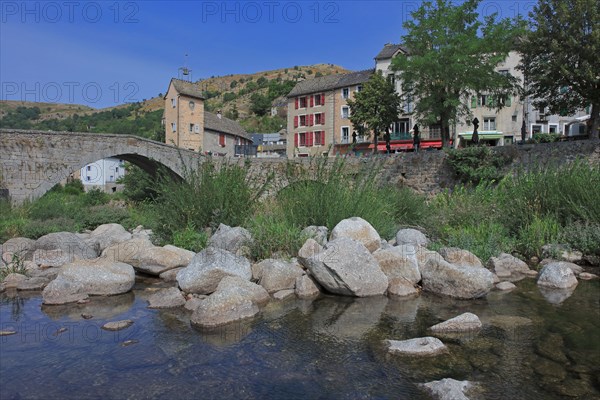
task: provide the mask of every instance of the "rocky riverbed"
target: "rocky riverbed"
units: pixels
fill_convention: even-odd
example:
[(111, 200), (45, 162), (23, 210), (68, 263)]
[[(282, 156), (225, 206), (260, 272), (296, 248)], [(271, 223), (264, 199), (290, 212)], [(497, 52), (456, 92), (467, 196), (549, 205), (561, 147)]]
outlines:
[(311, 236), (294, 259), (250, 260), (246, 257), (250, 234), (242, 228), (220, 227), (210, 239), (208, 248), (197, 254), (171, 246), (155, 247), (143, 227), (128, 233), (120, 225), (108, 224), (84, 234), (61, 233), (48, 235), (37, 240), (12, 239), (3, 245), (3, 269), (20, 262), (27, 275), (10, 274), (0, 286), (1, 398), (63, 397), (118, 398), (172, 398), (172, 394), (226, 398), (284, 397), (289, 398), (484, 398), (592, 398), (600, 396), (600, 350), (597, 337), (600, 326), (600, 281), (570, 261), (545, 260), (539, 273), (511, 255), (503, 254), (483, 262), (466, 250), (451, 248), (429, 251), (427, 238), (416, 230), (401, 230), (389, 244), (364, 220), (353, 218), (341, 222), (329, 235), (324, 227), (307, 227)]

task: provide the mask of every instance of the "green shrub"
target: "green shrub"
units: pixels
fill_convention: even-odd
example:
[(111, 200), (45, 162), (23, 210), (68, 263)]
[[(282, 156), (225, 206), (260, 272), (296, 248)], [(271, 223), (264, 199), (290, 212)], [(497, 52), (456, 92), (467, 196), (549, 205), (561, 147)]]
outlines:
[(71, 232), (76, 232), (80, 230), (80, 224), (73, 219), (64, 217), (59, 217), (43, 220), (28, 220), (24, 225), (20, 233), (21, 235), (32, 239), (36, 239), (49, 233), (68, 231)]
[(109, 223), (121, 223), (129, 218), (129, 211), (124, 208), (119, 208), (106, 205), (90, 206), (84, 210), (77, 216), (77, 220), (81, 229), (88, 229), (92, 230), (101, 225)]
[(298, 251), (302, 246), (307, 238), (301, 234), (301, 228), (282, 218), (278, 215), (270, 214), (258, 215), (249, 222), (249, 229), (253, 237), (253, 241), (250, 249), (251, 257), (255, 260), (260, 260), (269, 258), (273, 256), (282, 257), (293, 257), (297, 255)]
[(19, 254), (13, 254), (11, 264), (4, 268), (0, 268), (0, 282), (2, 282), (8, 274), (15, 273), (23, 275), (27, 275), (27, 272), (24, 266), (24, 261)]
[(94, 206), (106, 204), (110, 201), (110, 195), (97, 188), (94, 188), (85, 193), (83, 200), (83, 206)]
[(84, 186), (81, 180), (79, 179), (72, 179), (65, 185), (64, 190), (65, 193), (75, 195), (84, 193)]
[(199, 252), (206, 247), (208, 240), (208, 234), (203, 231), (199, 231), (190, 226), (182, 230), (177, 231), (173, 233), (172, 238), (172, 245), (179, 247), (195, 252)]
[(553, 217), (549, 216), (542, 217), (534, 216), (532, 221), (522, 228), (519, 233), (519, 241), (516, 249), (522, 254), (528, 258), (534, 256), (540, 257), (542, 253), (542, 246), (549, 244), (555, 244), (558, 242), (559, 234), (561, 228), (558, 222)]
[(577, 221), (566, 225), (562, 230), (559, 236), (559, 242), (567, 244), (573, 249), (581, 251), (584, 255), (593, 255), (600, 256), (600, 223)]
[(554, 142), (559, 141), (561, 136), (560, 134), (552, 133), (537, 133), (533, 135), (533, 138), (528, 142), (533, 143), (550, 143)]
[(461, 182), (476, 185), (483, 181), (491, 182), (500, 180), (504, 175), (504, 169), (510, 161), (510, 158), (496, 152), (485, 146), (478, 146), (476, 147), (469, 147), (461, 149), (454, 149), (448, 150), (448, 162)]

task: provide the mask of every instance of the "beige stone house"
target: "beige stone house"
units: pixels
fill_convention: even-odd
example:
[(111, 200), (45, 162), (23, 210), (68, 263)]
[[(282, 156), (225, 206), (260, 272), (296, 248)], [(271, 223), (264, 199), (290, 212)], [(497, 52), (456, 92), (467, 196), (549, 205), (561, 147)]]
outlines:
[[(353, 98), (354, 94), (362, 89), (362, 85), (372, 76), (373, 69), (350, 73), (325, 76), (299, 82), (287, 96), (287, 157), (306, 157), (316, 155), (336, 154), (345, 152), (352, 143), (354, 130), (350, 118), (350, 109), (346, 100)], [(358, 137), (356, 141), (365, 142), (365, 138)]]
[(163, 116), (163, 122), (165, 129), (165, 142), (175, 146), (208, 154), (223, 156), (234, 156), (243, 152), (236, 150), (236, 146), (252, 145), (251, 136), (235, 121), (224, 117), (220, 112), (212, 113), (204, 110), (204, 98), (198, 85), (194, 83), (173, 78), (164, 97), (165, 103), (165, 110)]

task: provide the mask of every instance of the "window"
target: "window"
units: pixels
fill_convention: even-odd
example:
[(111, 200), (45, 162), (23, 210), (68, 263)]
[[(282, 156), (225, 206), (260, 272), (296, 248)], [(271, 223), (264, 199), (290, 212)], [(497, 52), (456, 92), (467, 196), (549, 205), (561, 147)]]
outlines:
[(361, 92), (363, 88), (363, 86), (361, 85), (357, 85), (356, 90), (356, 92)]
[(199, 126), (200, 125), (196, 124), (194, 126), (194, 132), (196, 133), (200, 133)]
[(307, 122), (306, 115), (301, 115), (299, 121), (299, 126), (307, 126)]
[(532, 125), (532, 134), (535, 134), (542, 133), (542, 125)]
[(342, 91), (342, 98), (344, 99), (348, 99), (349, 97), (349, 88), (343, 88)]
[(349, 127), (342, 127), (341, 130), (341, 139), (342, 143), (349, 143)]
[(176, 123), (171, 123), (171, 126), (172, 132), (176, 132)]
[(496, 129), (496, 118), (494, 117), (486, 117), (484, 118), (483, 129), (485, 131), (495, 131)]
[(319, 106), (324, 105), (324, 94), (321, 93), (321, 94), (314, 95), (314, 104), (315, 106)]
[(349, 107), (345, 106), (343, 106), (341, 110), (341, 115), (343, 119), (348, 119), (349, 117)]
[(222, 132), (219, 136), (219, 144), (221, 147), (225, 147), (226, 143), (226, 139), (225, 134), (222, 134)]
[(119, 171), (119, 167), (115, 167), (115, 173), (118, 173)]
[(314, 124), (317, 125), (321, 125), (325, 124), (325, 114), (323, 113), (317, 113), (319, 114), (315, 114), (315, 119)]
[(318, 131), (314, 132), (314, 143), (316, 146), (320, 145), (324, 145), (324, 132), (322, 131)]
[(511, 136), (509, 136), (504, 138), (504, 145), (509, 145), (513, 144), (513, 142), (514, 138)]
[(175, 108), (176, 106), (176, 102), (174, 98), (172, 98), (171, 101), (172, 108)]
[(402, 133), (407, 134), (410, 130), (410, 121), (407, 117), (406, 119), (402, 119), (393, 123), (392, 128), (392, 132), (395, 133)]
[(91, 167), (89, 164), (87, 167), (87, 171), (91, 171)]
[(86, 176), (86, 180), (89, 181), (91, 181), (91, 177), (90, 176)]
[(301, 97), (299, 100), (300, 104), (299, 105), (300, 108), (306, 108), (307, 106), (307, 98), (305, 97)]
[(556, 134), (558, 133), (558, 125), (554, 124), (549, 124), (549, 133)]
[(189, 108), (193, 111), (195, 107), (195, 102), (193, 101), (189, 101)]
[(193, 133), (194, 129), (194, 124), (190, 123), (189, 126), (189, 132), (192, 133)]
[(512, 122), (516, 122), (517, 120), (517, 115), (512, 115)]
[(472, 96), (471, 99), (471, 108), (476, 108), (477, 106), (477, 98), (476, 96)]
[(403, 107), (404, 111), (406, 114), (410, 114), (411, 113), (413, 109), (412, 104), (412, 96), (409, 94), (407, 94), (405, 98), (405, 101)]

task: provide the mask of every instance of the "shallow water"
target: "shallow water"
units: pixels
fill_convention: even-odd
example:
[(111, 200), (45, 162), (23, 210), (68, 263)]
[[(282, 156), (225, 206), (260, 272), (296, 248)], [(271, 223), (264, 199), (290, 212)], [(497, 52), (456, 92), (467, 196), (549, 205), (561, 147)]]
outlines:
[[(133, 293), (105, 298), (95, 297), (87, 305), (41, 306), (41, 293), (5, 293), (0, 295), (0, 330), (15, 330), (18, 334), (0, 337), (0, 399), (144, 399), (148, 398), (255, 399), (271, 398), (300, 399), (428, 399), (417, 384), (448, 377), (480, 382), (482, 391), (479, 396), (486, 399), (558, 399), (563, 398), (600, 399), (600, 281), (581, 282), (573, 294), (560, 304), (552, 304), (558, 299), (542, 295), (532, 279), (517, 283), (517, 289), (509, 293), (492, 292), (486, 298), (472, 301), (458, 301), (426, 294), (412, 299), (322, 297), (313, 301), (290, 300), (270, 303), (256, 319), (210, 332), (202, 332), (191, 327), (187, 310), (152, 310), (146, 308), (146, 300), (159, 283), (151, 281), (137, 284)], [(388, 355), (382, 343), (386, 339), (402, 340), (426, 335), (429, 326), (467, 311), (477, 314), (485, 325), (479, 333), (440, 338), (449, 346), (449, 355), (414, 359)], [(125, 331), (110, 332), (99, 329), (105, 322), (131, 318), (135, 323)], [(88, 320), (82, 319), (81, 313), (95, 316)]]

